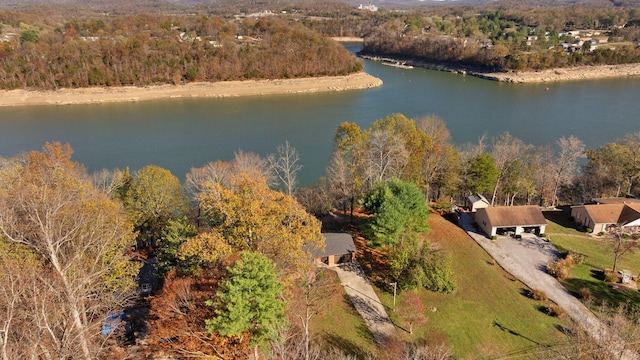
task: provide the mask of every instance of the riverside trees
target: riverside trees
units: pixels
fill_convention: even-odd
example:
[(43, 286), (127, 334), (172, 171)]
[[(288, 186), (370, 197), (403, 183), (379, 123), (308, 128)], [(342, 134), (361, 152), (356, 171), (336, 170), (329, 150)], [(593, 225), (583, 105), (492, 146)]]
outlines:
[[(493, 6), (445, 9), (408, 13), (403, 16), (389, 17), (368, 32), (363, 53), (372, 55), (422, 59), (434, 63), (447, 63), (478, 68), (485, 71), (532, 70), (579, 65), (637, 63), (640, 58), (640, 50), (632, 44), (639, 39), (638, 13), (630, 8), (564, 7), (525, 8), (519, 4), (511, 4), (507, 7), (497, 8)], [(566, 30), (582, 30), (591, 34), (606, 35), (608, 41), (617, 40), (616, 46), (601, 46), (590, 52), (590, 42), (586, 41), (587, 46), (570, 36), (560, 34)], [(573, 51), (567, 52), (559, 43), (576, 43)], [(633, 26), (627, 26), (631, 18)]]
[(362, 63), (341, 45), (297, 23), (270, 17), (233, 21), (214, 16), (146, 15), (87, 18), (67, 18), (51, 20), (46, 15), (39, 21), (29, 14), (0, 11), (0, 31), (6, 26), (9, 33), (21, 31), (29, 36), (9, 36), (0, 42), (0, 89), (28, 88), (43, 89), (73, 88), (95, 86), (114, 86), (164, 84), (178, 84), (197, 81), (219, 81), (344, 75), (362, 70)]

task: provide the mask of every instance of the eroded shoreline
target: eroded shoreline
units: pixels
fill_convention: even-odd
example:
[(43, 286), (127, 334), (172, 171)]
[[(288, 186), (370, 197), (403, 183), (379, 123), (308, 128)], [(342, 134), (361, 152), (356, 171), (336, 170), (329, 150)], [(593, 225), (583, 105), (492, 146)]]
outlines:
[(582, 66), (549, 69), (537, 71), (484, 72), (469, 69), (468, 67), (449, 64), (436, 64), (414, 59), (400, 59), (366, 55), (361, 56), (370, 60), (393, 63), (399, 63), (403, 65), (424, 68), (473, 76), (495, 81), (514, 83), (546, 83), (566, 81), (629, 77), (640, 76), (640, 63), (628, 64), (606, 65)]
[(176, 98), (209, 98), (251, 96), (341, 91), (374, 88), (382, 85), (382, 80), (363, 72), (342, 76), (289, 79), (238, 81), (207, 83), (201, 82), (182, 85), (162, 85), (143, 87), (128, 86), (120, 87), (98, 87), (44, 91), (32, 90), (0, 90), (0, 107), (15, 106), (92, 104), (122, 102), (129, 102)]

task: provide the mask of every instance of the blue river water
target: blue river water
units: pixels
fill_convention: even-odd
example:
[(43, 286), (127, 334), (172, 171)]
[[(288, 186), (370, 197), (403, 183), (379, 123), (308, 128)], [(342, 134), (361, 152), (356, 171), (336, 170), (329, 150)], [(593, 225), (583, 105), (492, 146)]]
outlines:
[(307, 185), (323, 175), (330, 156), (335, 128), (344, 121), (355, 122), (365, 129), (374, 121), (396, 112), (417, 120), (432, 113), (445, 120), (457, 145), (474, 142), (484, 134), (490, 137), (506, 131), (528, 143), (536, 145), (552, 144), (562, 136), (576, 135), (590, 148), (598, 147), (630, 133), (640, 131), (640, 77), (602, 80), (592, 80), (547, 84), (507, 84), (460, 75), (417, 68), (405, 70), (365, 60), (365, 71), (383, 80), (384, 85), (379, 88), (332, 93), (275, 95), (239, 98), (195, 99), (172, 99), (134, 103), (0, 108), (0, 157), (11, 157), (23, 151), (40, 149), (47, 140), (70, 143), (74, 150), (74, 159), (93, 171), (105, 168), (123, 168), (129, 166), (133, 171), (151, 163), (168, 169), (182, 179), (191, 167), (199, 167), (211, 161), (231, 159), (237, 150), (249, 151), (264, 155), (275, 152), (278, 145), (287, 141), (298, 150), (303, 168), (300, 175), (301, 185)]

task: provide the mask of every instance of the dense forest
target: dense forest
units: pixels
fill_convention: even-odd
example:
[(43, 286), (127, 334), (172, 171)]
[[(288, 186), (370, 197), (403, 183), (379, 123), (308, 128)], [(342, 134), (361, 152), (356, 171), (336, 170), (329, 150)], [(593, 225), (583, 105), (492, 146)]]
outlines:
[(482, 8), (456, 8), (444, 13), (424, 12), (416, 11), (389, 19), (366, 35), (362, 54), (419, 59), (434, 63), (456, 64), (491, 71), (522, 70), (535, 70), (580, 65), (636, 63), (640, 61), (640, 13), (635, 9), (601, 8), (536, 8), (526, 9), (497, 6)]
[(432, 6), (368, 11), (342, 3), (274, 3), (267, 7), (252, 3), (224, 4), (204, 2), (193, 8), (174, 5), (163, 10), (153, 6), (130, 7), (123, 3), (83, 8), (73, 4), (24, 7), (17, 10), (0, 10), (0, 89), (30, 88), (35, 89), (51, 89), (96, 86), (175, 84), (197, 81), (215, 81), (344, 75), (362, 70), (362, 64), (344, 48), (326, 37), (361, 37), (365, 39), (363, 54), (420, 59), (435, 63), (455, 64), (494, 71), (531, 69), (535, 70), (576, 65), (635, 63), (640, 62), (640, 13), (633, 7), (600, 4), (580, 7), (542, 6), (527, 8), (499, 3), (480, 6)]
[(35, 20), (35, 15), (5, 11), (0, 14), (0, 89), (25, 88), (48, 89), (100, 86), (146, 85), (167, 83), (174, 84), (197, 81), (215, 81), (343, 75), (363, 70), (362, 64), (342, 46), (302, 26), (273, 17), (235, 19), (225, 19), (214, 16), (180, 16), (144, 15), (70, 19), (63, 22)]

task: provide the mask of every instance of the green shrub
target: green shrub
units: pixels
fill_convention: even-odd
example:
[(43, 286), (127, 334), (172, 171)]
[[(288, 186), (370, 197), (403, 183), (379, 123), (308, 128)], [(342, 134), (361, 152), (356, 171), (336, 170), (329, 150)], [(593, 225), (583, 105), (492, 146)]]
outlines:
[(492, 235), (491, 238), (493, 240), (497, 240), (497, 235)]
[(521, 239), (522, 237), (522, 235), (520, 234), (518, 234), (516, 235), (515, 236), (516, 239)]

